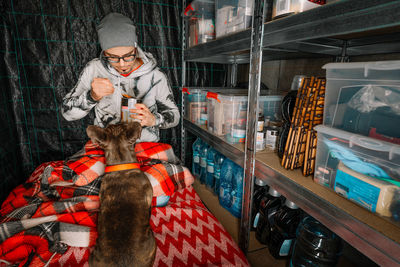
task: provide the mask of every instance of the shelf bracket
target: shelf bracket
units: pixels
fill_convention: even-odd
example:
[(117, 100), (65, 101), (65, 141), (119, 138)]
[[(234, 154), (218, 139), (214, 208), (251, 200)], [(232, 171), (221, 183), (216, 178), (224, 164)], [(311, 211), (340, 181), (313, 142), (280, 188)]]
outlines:
[(341, 55), (336, 57), (335, 61), (338, 62), (348, 62), (350, 61), (349, 57), (347, 53), (348, 42), (349, 41), (345, 40), (343, 42), (341, 53)]
[(237, 83), (237, 70), (238, 66), (235, 58), (235, 63), (229, 65), (230, 70), (229, 73), (229, 87), (236, 87)]

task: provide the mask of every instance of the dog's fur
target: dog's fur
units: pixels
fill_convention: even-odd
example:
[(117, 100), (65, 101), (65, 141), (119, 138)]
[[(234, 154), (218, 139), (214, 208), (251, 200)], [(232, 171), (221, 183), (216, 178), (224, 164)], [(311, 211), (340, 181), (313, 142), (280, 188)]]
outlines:
[[(103, 176), (100, 191), (100, 210), (98, 218), (98, 237), (95, 248), (90, 257), (89, 262), (90, 266), (152, 266), (155, 258), (156, 246), (155, 240), (150, 226), (151, 204), (153, 194), (152, 187), (148, 179), (140, 169), (134, 169), (107, 173)], [(136, 139), (140, 138), (141, 128), (140, 124), (136, 122), (111, 125), (104, 129), (97, 126), (90, 125), (87, 129), (87, 133), (93, 142), (98, 144), (105, 152), (106, 165), (112, 165), (137, 162), (134, 146)]]

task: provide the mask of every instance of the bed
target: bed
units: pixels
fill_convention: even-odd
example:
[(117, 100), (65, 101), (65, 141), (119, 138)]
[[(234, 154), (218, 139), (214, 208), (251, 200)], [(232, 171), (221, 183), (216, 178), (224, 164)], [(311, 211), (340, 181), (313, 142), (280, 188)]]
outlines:
[[(96, 226), (99, 203), (98, 194), (105, 165), (104, 152), (96, 145), (89, 141), (82, 150), (66, 160), (49, 162), (41, 164), (24, 183), (14, 189), (3, 203), (0, 212), (0, 266), (88, 266), (88, 258), (95, 245), (97, 235)], [(157, 242), (157, 248), (154, 266), (249, 266), (247, 259), (228, 233), (218, 221), (207, 209), (192, 186), (194, 179), (189, 170), (180, 164), (170, 145), (159, 143), (141, 143), (136, 145), (135, 150), (142, 169), (153, 185), (153, 205), (150, 223)]]

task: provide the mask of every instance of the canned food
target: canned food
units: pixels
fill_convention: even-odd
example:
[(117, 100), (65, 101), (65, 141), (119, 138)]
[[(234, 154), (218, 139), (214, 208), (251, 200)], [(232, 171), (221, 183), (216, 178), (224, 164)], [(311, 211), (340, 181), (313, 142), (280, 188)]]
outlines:
[(257, 132), (256, 139), (256, 151), (261, 151), (265, 149), (265, 134), (262, 130), (261, 132)]
[(265, 136), (266, 142), (266, 147), (270, 149), (275, 151), (276, 150), (276, 146), (277, 140), (279, 133), (279, 128), (275, 126), (270, 126), (266, 128), (266, 138)]

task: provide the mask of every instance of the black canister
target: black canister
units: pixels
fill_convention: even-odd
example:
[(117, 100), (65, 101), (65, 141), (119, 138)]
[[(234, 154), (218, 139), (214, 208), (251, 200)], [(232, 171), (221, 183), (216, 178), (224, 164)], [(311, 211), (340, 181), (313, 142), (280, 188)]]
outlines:
[(342, 251), (342, 243), (341, 238), (327, 228), (311, 216), (307, 216), (301, 222), (297, 230), (295, 243), (293, 247), (292, 256), (290, 262), (290, 266), (308, 266), (329, 267), (336, 266), (337, 263)]
[(281, 206), (282, 204), (281, 198), (281, 194), (277, 191), (270, 187), (268, 191), (261, 199), (259, 209), (258, 218), (258, 222), (256, 228), (256, 237), (259, 242), (263, 244), (267, 244), (270, 238), (270, 234), (271, 228), (274, 223), (274, 216)]
[(255, 232), (258, 223), (259, 215), (259, 209), (262, 197), (268, 192), (268, 187), (266, 182), (256, 177), (255, 180), (253, 197), (252, 210), (251, 230)]

